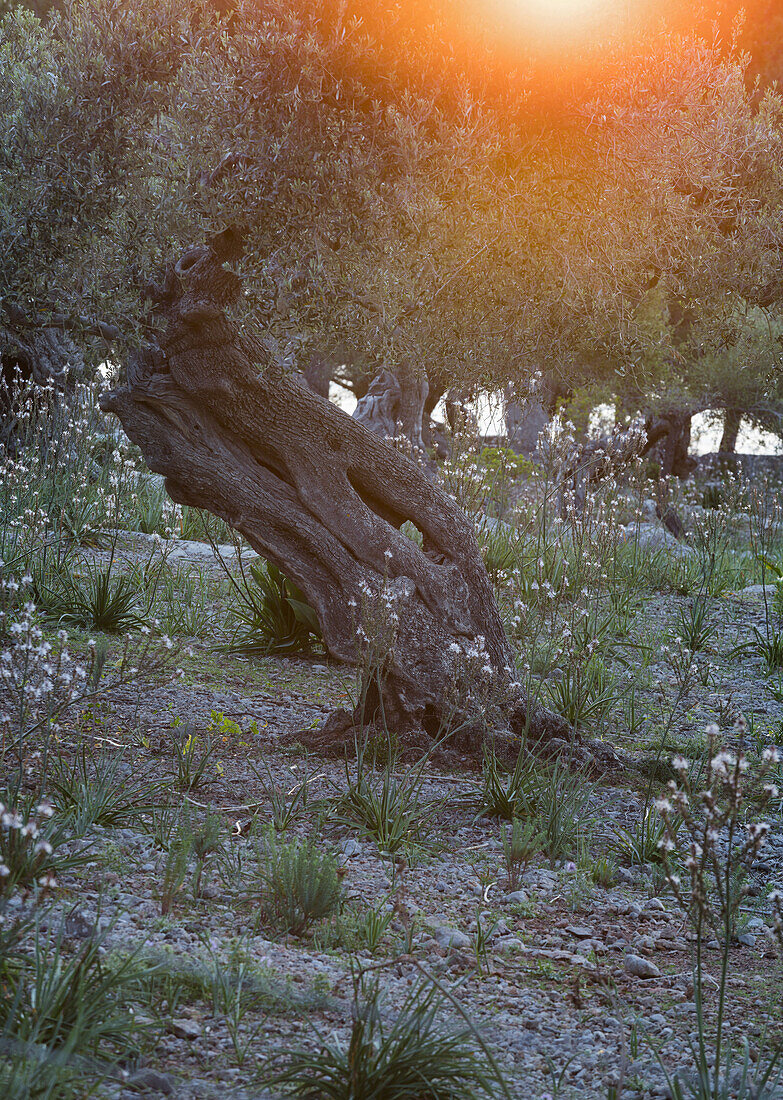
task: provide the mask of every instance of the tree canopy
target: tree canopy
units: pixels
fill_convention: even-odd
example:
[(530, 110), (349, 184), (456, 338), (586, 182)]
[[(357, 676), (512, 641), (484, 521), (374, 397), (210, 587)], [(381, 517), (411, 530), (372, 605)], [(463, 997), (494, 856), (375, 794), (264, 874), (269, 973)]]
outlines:
[(234, 223), (247, 229), (240, 317), (262, 335), (275, 361), (300, 364), (315, 347), (360, 347), (366, 361), (496, 387), (544, 367), (570, 381), (609, 379), (628, 396), (672, 391), (673, 380), (699, 404), (720, 388), (716, 377), (754, 331), (754, 387), (776, 367), (777, 341), (767, 339), (758, 311), (774, 314), (783, 295), (780, 246), (783, 239), (783, 103), (776, 88), (753, 83), (750, 57), (727, 38), (664, 31), (606, 49), (600, 69), (587, 69), (543, 108), (533, 66), (510, 69), (508, 55), (478, 41), (469, 54), (445, 3), (425, 20), (411, 18), (411, 5), (264, 0), (223, 11), (205, 0), (144, 0), (130, 7), (107, 0), (81, 0), (42, 24), (21, 8), (7, 14), (0, 32), (0, 110), (6, 122), (0, 140), (0, 281), (3, 299), (25, 315), (89, 316), (139, 336), (145, 327), (143, 280), (175, 250)]

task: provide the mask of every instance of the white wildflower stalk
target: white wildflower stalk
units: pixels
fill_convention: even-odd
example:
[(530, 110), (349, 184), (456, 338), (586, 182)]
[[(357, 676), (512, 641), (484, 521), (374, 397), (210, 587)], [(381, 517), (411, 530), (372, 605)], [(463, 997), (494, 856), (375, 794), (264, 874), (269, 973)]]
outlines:
[[(758, 768), (751, 772), (742, 748), (744, 727), (738, 728), (740, 748), (736, 753), (718, 745), (718, 728), (711, 727), (707, 730), (710, 764), (706, 788), (697, 795), (690, 786), (687, 762), (679, 756), (672, 761), (679, 779), (670, 783), (670, 796), (656, 801), (656, 808), (664, 820), (665, 838), (661, 851), (667, 880), (674, 896), (693, 926), (696, 936), (694, 976), (699, 1033), (699, 1051), (702, 1065), (706, 1066), (707, 1041), (703, 1011), (703, 941), (708, 927), (723, 943), (714, 1053), (715, 1096), (722, 1071), (722, 1038), (730, 949), (739, 909), (748, 889), (742, 881), (765, 845), (770, 827), (764, 821), (745, 824), (746, 806), (765, 808), (775, 789), (766, 779), (774, 759), (774, 753), (765, 753)], [(686, 873), (685, 881), (674, 871), (676, 855)]]

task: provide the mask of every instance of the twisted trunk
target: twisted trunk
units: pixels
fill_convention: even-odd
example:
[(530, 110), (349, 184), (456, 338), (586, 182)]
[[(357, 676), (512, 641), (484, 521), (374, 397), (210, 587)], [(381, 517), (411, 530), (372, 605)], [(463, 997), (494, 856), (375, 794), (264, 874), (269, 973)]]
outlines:
[[(503, 699), (511, 725), (518, 730), (528, 719), (527, 708), (512, 680), (512, 655), (470, 521), (409, 459), (310, 389), (301, 377), (271, 365), (261, 343), (240, 336), (223, 311), (239, 293), (239, 279), (222, 264), (239, 253), (237, 241), (228, 233), (183, 255), (157, 296), (166, 326), (158, 344), (138, 354), (128, 366), (128, 385), (103, 396), (102, 407), (118, 416), (130, 438), (140, 446), (151, 469), (165, 475), (168, 492), (175, 501), (209, 510), (221, 516), (300, 587), (316, 611), (330, 655), (352, 664), (373, 651), (378, 691), (369, 694), (370, 712), (382, 703), (386, 721), (399, 732), (443, 730), (454, 710), (455, 680), (461, 663), (478, 653), (489, 670), (494, 698)], [(530, 720), (534, 737), (568, 733), (562, 720), (539, 710)], [(325, 730), (327, 739), (349, 725), (350, 715), (338, 714)], [(399, 530), (408, 519), (423, 535), (422, 548)], [(370, 641), (361, 642), (360, 626)]]

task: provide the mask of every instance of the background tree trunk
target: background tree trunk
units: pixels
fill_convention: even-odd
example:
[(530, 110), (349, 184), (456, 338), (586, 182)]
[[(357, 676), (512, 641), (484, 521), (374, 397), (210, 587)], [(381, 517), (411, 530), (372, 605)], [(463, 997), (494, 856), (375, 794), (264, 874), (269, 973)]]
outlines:
[(660, 461), (661, 474), (685, 478), (696, 468), (697, 462), (689, 454), (691, 431), (692, 411), (673, 411), (660, 416), (650, 414), (646, 417), (645, 426), (648, 440), (641, 454), (656, 454)]
[(662, 456), (661, 469), (663, 474), (675, 476), (679, 478), (687, 477), (693, 470), (696, 464), (689, 454), (692, 415), (688, 412), (677, 412), (668, 415), (670, 426), (669, 431), (662, 445)]
[(332, 364), (328, 357), (319, 351), (315, 351), (311, 356), (302, 373), (310, 388), (321, 397), (328, 399), (332, 374)]
[(724, 413), (724, 420), (722, 436), (719, 446), (719, 453), (724, 454), (732, 454), (736, 453), (736, 448), (737, 440), (742, 418), (742, 414), (740, 410), (732, 408), (727, 408)]
[[(381, 692), (369, 704), (383, 704), (387, 722), (400, 733), (421, 728), (433, 736), (447, 725), (455, 703), (455, 678), (466, 654), (480, 654), (479, 665), (487, 667), (481, 684), (504, 702), (513, 729), (528, 720), (525, 704), (513, 682), (513, 659), (471, 523), (464, 514), (414, 463), (309, 388), (300, 376), (269, 365), (262, 343), (239, 336), (223, 311), (239, 294), (239, 279), (221, 265), (239, 254), (237, 239), (228, 231), (209, 245), (188, 250), (156, 293), (166, 325), (159, 344), (139, 353), (128, 365), (128, 385), (104, 396), (101, 407), (118, 415), (129, 437), (140, 446), (151, 469), (164, 475), (172, 499), (219, 514), (300, 587), (316, 611), (330, 655), (354, 663), (362, 657), (361, 626), (372, 645), (383, 648)], [(564, 721), (542, 710), (529, 717), (533, 737), (568, 733)], [(423, 548), (398, 530), (409, 519), (423, 535)], [(329, 725), (329, 732), (346, 725), (349, 716), (342, 715)]]

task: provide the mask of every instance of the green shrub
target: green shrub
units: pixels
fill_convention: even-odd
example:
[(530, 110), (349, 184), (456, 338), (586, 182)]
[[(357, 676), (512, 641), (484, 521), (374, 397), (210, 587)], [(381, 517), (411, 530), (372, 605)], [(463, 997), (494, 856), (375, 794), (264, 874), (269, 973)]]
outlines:
[(493, 752), (485, 749), (480, 797), (481, 810), (488, 816), (510, 821), (517, 817), (525, 818), (535, 812), (536, 793), (539, 779), (532, 756), (524, 750), (520, 752), (514, 767), (510, 772), (504, 769)]
[(38, 569), (33, 572), (33, 587), (35, 602), (47, 616), (65, 624), (82, 626), (106, 633), (119, 633), (142, 625), (141, 610), (138, 590), (127, 576), (112, 576), (110, 568), (100, 569), (93, 565), (84, 565), (81, 572), (62, 568)]
[(332, 853), (321, 850), (313, 840), (283, 842), (270, 830), (256, 848), (258, 872), (260, 879), (260, 898), (266, 920), (275, 930), (300, 935), (315, 921), (331, 916), (338, 908), (341, 900), (341, 886), (336, 857)]
[(59, 810), (69, 815), (74, 832), (80, 836), (93, 825), (114, 828), (138, 821), (139, 817), (151, 811), (155, 803), (155, 796), (162, 788), (162, 783), (151, 780), (150, 775), (123, 768), (123, 752), (100, 754), (95, 761), (89, 761), (84, 745), (70, 767), (61, 762), (55, 763), (52, 771), (51, 786)]
[(272, 564), (256, 560), (250, 567), (250, 580), (241, 585), (235, 585), (235, 591), (239, 598), (231, 610), (231, 617), (236, 625), (228, 649), (232, 652), (263, 655), (308, 652), (323, 638), (315, 611), (308, 603), (303, 593)]

